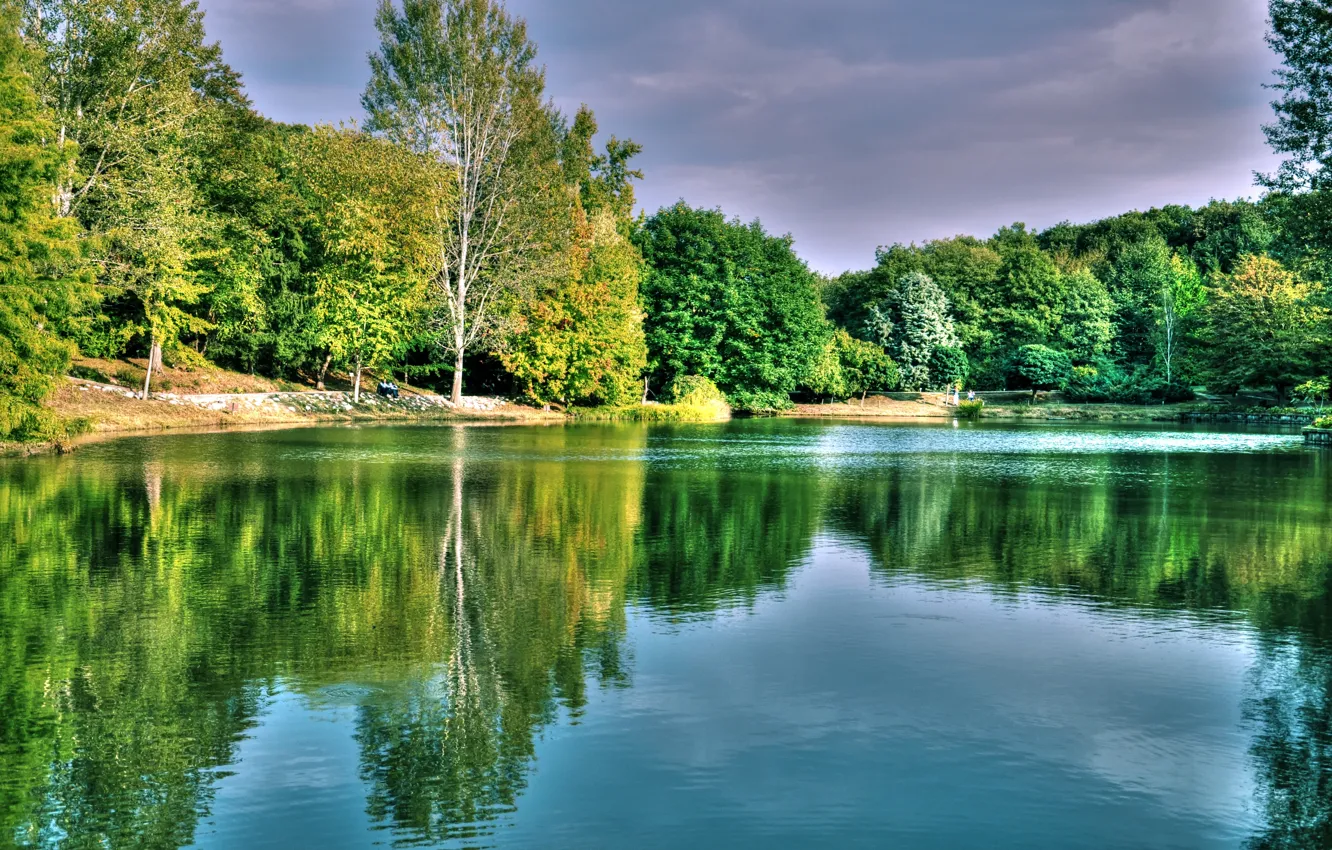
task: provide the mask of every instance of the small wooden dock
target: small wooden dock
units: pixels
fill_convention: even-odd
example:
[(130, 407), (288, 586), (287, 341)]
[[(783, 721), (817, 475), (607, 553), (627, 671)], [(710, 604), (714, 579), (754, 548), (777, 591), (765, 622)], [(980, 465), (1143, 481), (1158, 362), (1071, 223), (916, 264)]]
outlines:
[(1306, 442), (1312, 445), (1318, 445), (1332, 447), (1332, 429), (1328, 429), (1306, 428), (1304, 432)]

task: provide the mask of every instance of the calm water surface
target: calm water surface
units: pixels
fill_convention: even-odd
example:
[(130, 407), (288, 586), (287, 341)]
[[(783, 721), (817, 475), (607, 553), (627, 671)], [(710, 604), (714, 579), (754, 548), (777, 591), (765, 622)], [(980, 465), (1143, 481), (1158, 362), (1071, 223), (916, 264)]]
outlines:
[(492, 847), (509, 848), (1322, 848), (1332, 846), (1332, 460), (1291, 434), (999, 425), (952, 427), (749, 421), (722, 426), (308, 430), (127, 440), (89, 447), (72, 457), (0, 462), (0, 846), (92, 848)]

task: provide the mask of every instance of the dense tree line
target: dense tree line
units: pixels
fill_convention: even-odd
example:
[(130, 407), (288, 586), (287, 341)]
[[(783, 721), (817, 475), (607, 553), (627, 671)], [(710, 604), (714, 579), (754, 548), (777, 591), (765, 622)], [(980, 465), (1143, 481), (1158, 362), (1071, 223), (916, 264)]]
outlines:
[(881, 250), (871, 272), (845, 274), (829, 283), (825, 294), (833, 320), (851, 332), (884, 345), (903, 368), (906, 389), (942, 388), (962, 380), (983, 389), (1060, 386), (1087, 400), (1139, 402), (1185, 398), (1200, 384), (1225, 393), (1248, 388), (1274, 389), (1281, 396), (1332, 368), (1324, 246), (1298, 241), (1289, 222), (1324, 200), (1314, 196), (1277, 194), (1259, 201), (1213, 202), (1199, 209), (1175, 206), (1124, 215), (1085, 225), (1061, 224), (1036, 233), (1017, 223), (984, 240), (966, 236)]
[(0, 286), (0, 439), (49, 437), (63, 427), (41, 404), (76, 354), (146, 361), (145, 396), (160, 364), (221, 367), (323, 385), (332, 371), (349, 375), (358, 394), (363, 372), (394, 373), (449, 390), (505, 392), (547, 405), (625, 405), (668, 398), (677, 377), (708, 377), (740, 408), (775, 409), (795, 398), (844, 398), (878, 390), (1064, 388), (1081, 400), (1138, 402), (1188, 398), (1200, 384), (1217, 391), (1271, 390), (1283, 399), (1331, 372), (1328, 283), (1332, 256), (1332, 193), (1324, 185), (1332, 104), (1326, 93), (1327, 58), (1309, 47), (1331, 38), (1332, 25), (1321, 0), (1274, 0), (1270, 41), (1284, 61), (1270, 142), (1289, 158), (1260, 200), (1174, 206), (1035, 232), (1018, 223), (987, 238), (965, 236), (880, 249), (874, 269), (824, 280), (796, 255), (791, 238), (683, 203), (635, 218), (636, 143), (614, 137), (599, 151), (591, 109), (564, 116), (549, 101), (534, 41), (498, 0), (382, 0), (375, 19), (381, 42), (368, 67), (365, 126), (310, 127), (275, 124), (252, 110), (238, 76), (204, 35), (202, 13), (193, 0), (0, 0)]

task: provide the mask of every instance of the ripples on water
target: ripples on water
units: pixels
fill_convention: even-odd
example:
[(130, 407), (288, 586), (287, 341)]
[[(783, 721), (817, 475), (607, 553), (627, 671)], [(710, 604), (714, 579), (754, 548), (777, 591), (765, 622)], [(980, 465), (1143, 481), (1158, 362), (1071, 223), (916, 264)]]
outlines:
[(128, 440), (91, 447), (76, 456), (0, 464), (0, 649), (0, 847), (366, 847), (384, 843), (432, 847), (1332, 847), (1328, 746), (1332, 720), (1329, 459), (1290, 433), (1000, 424), (904, 426), (758, 421), (719, 426), (313, 430)]

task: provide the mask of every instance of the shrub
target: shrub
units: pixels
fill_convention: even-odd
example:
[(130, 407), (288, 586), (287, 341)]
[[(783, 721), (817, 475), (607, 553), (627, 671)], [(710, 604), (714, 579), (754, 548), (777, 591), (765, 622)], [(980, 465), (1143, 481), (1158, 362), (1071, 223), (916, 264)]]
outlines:
[(581, 421), (687, 422), (712, 422), (729, 419), (730, 407), (703, 407), (692, 405), (670, 404), (651, 404), (630, 406), (604, 406), (592, 408), (572, 408), (569, 412), (572, 417)]
[(1332, 416), (1326, 416), (1317, 420), (1313, 423), (1312, 427), (1319, 429), (1332, 429)]
[(983, 400), (977, 400), (975, 401), (967, 401), (961, 402), (958, 406), (958, 417), (970, 420), (978, 420), (982, 418), (985, 404)]
[(1071, 378), (1065, 389), (1070, 401), (1092, 403), (1110, 403), (1144, 405), (1154, 400), (1174, 402), (1194, 400), (1195, 395), (1190, 387), (1180, 383), (1167, 385), (1160, 377), (1149, 368), (1139, 367), (1127, 373), (1118, 365), (1108, 361), (1101, 361), (1092, 365), (1080, 366), (1073, 369)]
[(705, 377), (697, 376), (680, 376), (675, 379), (670, 386), (668, 395), (674, 404), (703, 406), (719, 403), (725, 404), (727, 399), (713, 381)]
[(730, 405), (736, 409), (755, 414), (766, 414), (789, 409), (794, 406), (790, 399), (787, 395), (771, 391), (760, 390), (756, 391), (735, 391), (729, 397)]
[(1306, 382), (1295, 388), (1294, 393), (1307, 404), (1314, 405), (1321, 411), (1332, 394), (1332, 379), (1325, 377)]
[(101, 371), (95, 368), (81, 365), (76, 365), (71, 368), (70, 372), (71, 376), (81, 379), (105, 384), (110, 382), (109, 378)]
[(86, 420), (62, 418), (47, 408), (13, 397), (0, 395), (0, 441), (33, 442), (59, 442), (87, 431), (90, 425)]

